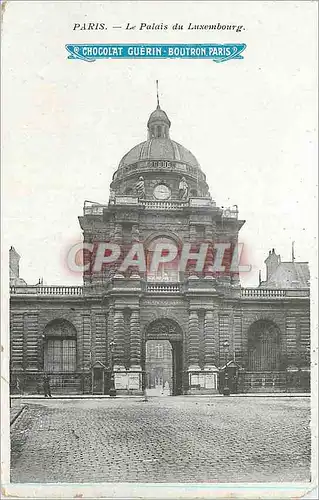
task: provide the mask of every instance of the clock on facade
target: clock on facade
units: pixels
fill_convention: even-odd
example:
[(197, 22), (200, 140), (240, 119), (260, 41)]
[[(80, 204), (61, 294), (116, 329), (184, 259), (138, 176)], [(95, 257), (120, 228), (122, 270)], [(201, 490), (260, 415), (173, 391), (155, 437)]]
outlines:
[(156, 186), (153, 192), (155, 198), (161, 200), (165, 200), (171, 197), (171, 190), (167, 186), (163, 184), (160, 184)]

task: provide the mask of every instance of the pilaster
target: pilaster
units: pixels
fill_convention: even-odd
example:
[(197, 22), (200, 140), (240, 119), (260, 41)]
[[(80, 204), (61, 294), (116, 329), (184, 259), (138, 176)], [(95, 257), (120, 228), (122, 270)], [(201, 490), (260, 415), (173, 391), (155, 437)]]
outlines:
[(200, 369), (199, 366), (199, 325), (198, 310), (191, 309), (189, 313), (189, 321), (188, 344), (188, 371), (195, 371)]
[(215, 351), (214, 326), (214, 314), (213, 310), (206, 310), (204, 320), (204, 368), (205, 370), (209, 369), (214, 368), (216, 354)]
[(141, 345), (140, 322), (140, 313), (139, 309), (134, 309), (131, 311), (130, 324), (130, 360), (131, 370), (141, 370)]
[(124, 363), (124, 334), (125, 336), (124, 327), (124, 315), (123, 310), (115, 307), (114, 314), (114, 344), (115, 342), (114, 349), (113, 357), (114, 367), (114, 371), (118, 371), (125, 370)]

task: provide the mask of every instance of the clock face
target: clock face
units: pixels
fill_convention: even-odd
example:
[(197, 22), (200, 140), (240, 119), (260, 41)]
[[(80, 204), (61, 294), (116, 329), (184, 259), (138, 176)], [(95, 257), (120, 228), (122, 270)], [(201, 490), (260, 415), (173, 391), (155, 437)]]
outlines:
[(153, 193), (156, 199), (163, 200), (170, 198), (171, 194), (171, 192), (169, 188), (165, 185), (164, 184), (160, 184), (156, 186)]

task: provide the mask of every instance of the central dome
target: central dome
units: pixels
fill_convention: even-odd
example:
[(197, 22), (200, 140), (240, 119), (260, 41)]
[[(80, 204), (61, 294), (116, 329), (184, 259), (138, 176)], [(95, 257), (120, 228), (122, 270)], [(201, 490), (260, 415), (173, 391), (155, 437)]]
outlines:
[(188, 183), (189, 193), (193, 196), (201, 196), (206, 197), (210, 196), (205, 174), (203, 173), (195, 156), (183, 146), (170, 138), (170, 129), (171, 123), (165, 111), (161, 109), (159, 103), (149, 117), (147, 124), (147, 139), (135, 146), (121, 158), (118, 169), (114, 172), (110, 187), (114, 195), (134, 195), (139, 196), (139, 185), (143, 182), (143, 196), (154, 199), (154, 188), (159, 182), (170, 186), (172, 199), (179, 200), (179, 186), (182, 181)]
[(191, 152), (181, 145), (168, 137), (158, 137), (149, 139), (133, 147), (122, 159), (119, 166), (122, 167), (126, 165), (131, 165), (142, 160), (156, 160), (179, 161), (194, 167), (200, 168), (197, 160)]

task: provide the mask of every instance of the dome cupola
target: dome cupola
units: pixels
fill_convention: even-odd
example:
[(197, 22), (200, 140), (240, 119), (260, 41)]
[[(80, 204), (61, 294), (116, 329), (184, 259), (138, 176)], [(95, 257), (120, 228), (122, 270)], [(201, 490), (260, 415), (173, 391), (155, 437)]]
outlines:
[(169, 130), (171, 123), (166, 113), (161, 109), (159, 103), (158, 99), (156, 110), (152, 112), (150, 116), (147, 124), (148, 130), (148, 139), (159, 138), (169, 138)]
[(148, 140), (152, 139), (169, 138), (169, 130), (171, 123), (166, 113), (160, 108), (158, 86), (158, 80), (156, 80), (157, 92), (157, 106), (156, 110), (152, 112), (150, 116), (147, 124), (148, 130)]

